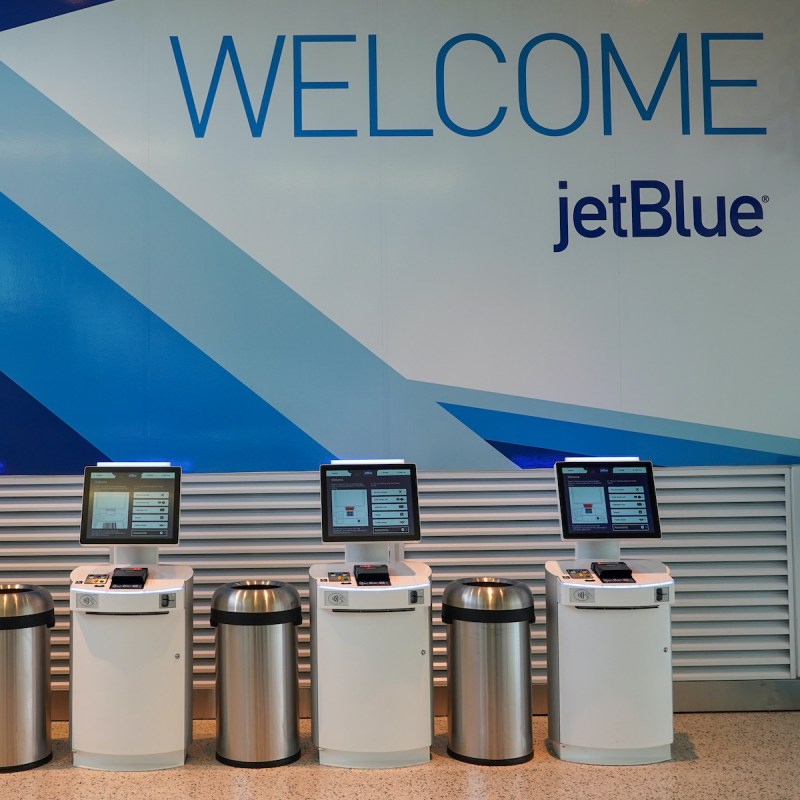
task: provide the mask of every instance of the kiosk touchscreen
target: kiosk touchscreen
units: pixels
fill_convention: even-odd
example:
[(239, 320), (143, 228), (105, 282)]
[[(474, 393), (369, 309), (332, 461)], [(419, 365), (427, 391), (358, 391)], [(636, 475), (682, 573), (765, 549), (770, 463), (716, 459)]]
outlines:
[(376, 463), (351, 465), (333, 464), (320, 466), (322, 513), (322, 541), (342, 543), (386, 541), (402, 542), (419, 541), (420, 534), (416, 466), (412, 464), (392, 465)]
[(86, 545), (174, 545), (178, 543), (181, 468), (168, 466), (132, 467), (86, 467), (84, 477), (84, 489), (79, 543)]
[(567, 461), (554, 464), (563, 540), (578, 542), (596, 540), (616, 542), (625, 539), (659, 539), (661, 535), (652, 463), (644, 461)]
[(420, 540), (420, 530), (416, 465), (403, 463), (359, 463), (349, 464), (336, 463), (320, 466), (320, 483), (322, 534), (322, 542), (344, 544), (346, 561), (353, 561), (352, 576), (358, 585), (391, 585), (387, 561), (402, 562), (402, 543)]
[(674, 598), (674, 585), (667, 566), (651, 560), (620, 558), (620, 542), (644, 544), (660, 538), (661, 532), (652, 463), (638, 460), (589, 459), (556, 463), (555, 472), (562, 538), (576, 543), (576, 560), (548, 561), (545, 566), (547, 611), (548, 703), (549, 746), (560, 759), (582, 763), (617, 765), (651, 763), (670, 759), (673, 738), (670, 606)]
[(312, 732), (322, 765), (364, 768), (400, 767), (429, 761), (432, 736), (431, 599), (430, 568), (420, 562), (403, 560), (403, 543), (420, 539), (416, 468), (413, 464), (373, 462), (323, 465), (320, 470), (322, 541), (343, 545), (345, 561), (313, 565), (310, 570), (310, 597), (312, 636)]
[(111, 550), (110, 562), (77, 567), (71, 574), (70, 605), (72, 624), (70, 709), (73, 762), (76, 766), (115, 771), (142, 771), (183, 765), (191, 742), (192, 569), (158, 564), (158, 546), (178, 543), (181, 469), (167, 465), (109, 464), (85, 469), (80, 538), (81, 545)]

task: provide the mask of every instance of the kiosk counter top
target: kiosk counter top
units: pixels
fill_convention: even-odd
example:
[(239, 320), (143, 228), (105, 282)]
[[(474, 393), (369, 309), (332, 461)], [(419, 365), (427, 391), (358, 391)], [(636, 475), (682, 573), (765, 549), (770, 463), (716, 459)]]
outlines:
[(674, 582), (666, 565), (655, 561), (632, 559), (625, 562), (631, 570), (632, 582), (603, 582), (592, 569), (592, 562), (587, 560), (549, 561), (544, 565), (548, 584), (552, 584), (555, 594), (552, 599), (561, 604), (576, 605), (589, 605), (609, 607), (623, 607), (655, 605), (674, 601)]
[(161, 611), (179, 608), (190, 608), (192, 600), (191, 591), (186, 592), (186, 586), (191, 585), (193, 571), (187, 566), (147, 565), (148, 574), (143, 588), (111, 588), (112, 576), (116, 569), (128, 565), (100, 564), (77, 567), (71, 574), (70, 607), (72, 611), (90, 611), (110, 613)]
[(355, 576), (357, 564), (346, 562), (321, 563), (311, 566), (309, 573), (316, 591), (316, 603), (319, 608), (380, 609), (406, 608), (416, 606), (431, 606), (430, 580), (431, 568), (420, 561), (388, 562), (389, 585), (357, 585)]

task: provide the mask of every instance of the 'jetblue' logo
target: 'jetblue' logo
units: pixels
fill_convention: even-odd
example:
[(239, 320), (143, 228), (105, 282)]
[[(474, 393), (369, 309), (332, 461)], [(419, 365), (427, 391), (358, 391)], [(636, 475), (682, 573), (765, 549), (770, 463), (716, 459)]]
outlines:
[[(764, 219), (764, 205), (769, 199), (766, 195), (759, 199), (749, 195), (742, 195), (730, 200), (720, 194), (713, 199), (687, 195), (683, 180), (676, 180), (671, 184), (655, 180), (631, 180), (629, 190), (624, 192), (622, 184), (612, 184), (609, 197), (583, 196), (573, 201), (566, 193), (558, 198), (559, 238), (552, 249), (559, 254), (568, 248), (572, 232), (584, 238), (596, 238), (609, 234), (619, 238), (652, 238), (665, 236), (671, 232), (678, 236), (725, 237), (729, 232), (742, 237), (754, 237), (762, 233), (763, 229), (758, 223)], [(559, 190), (567, 192), (568, 181), (559, 181)]]

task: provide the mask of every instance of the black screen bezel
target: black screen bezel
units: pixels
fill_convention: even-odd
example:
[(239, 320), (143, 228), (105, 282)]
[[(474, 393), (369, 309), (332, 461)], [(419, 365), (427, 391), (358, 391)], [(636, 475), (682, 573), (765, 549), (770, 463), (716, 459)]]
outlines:
[[(371, 463), (346, 464), (348, 463), (320, 465), (320, 493), (322, 525), (322, 541), (328, 543), (379, 542), (407, 542), (420, 541), (421, 535), (419, 512), (417, 472), (415, 463), (393, 463), (370, 462)], [(408, 469), (411, 490), (408, 501), (409, 507), (409, 530), (407, 534), (390, 533), (392, 534), (370, 533), (361, 535), (353, 533), (338, 534), (333, 530), (331, 517), (332, 503), (331, 485), (329, 474), (344, 469), (359, 470)]]
[[(174, 466), (117, 466), (87, 466), (84, 471), (84, 483), (79, 542), (83, 545), (125, 546), (130, 545), (177, 545), (179, 538), (181, 482), (182, 467)], [(141, 475), (148, 472), (171, 473), (174, 477), (174, 487), (170, 501), (170, 523), (167, 536), (162, 537), (144, 536), (131, 534), (125, 537), (90, 534), (91, 508), (94, 492), (91, 487), (92, 476), (110, 472), (122, 472)]]
[[(662, 536), (652, 461), (622, 461), (618, 460), (600, 461), (571, 461), (555, 462), (554, 467), (557, 490), (562, 540), (566, 541), (611, 540), (649, 540), (660, 539)], [(647, 506), (651, 513), (652, 525), (648, 531), (634, 530), (614, 530), (585, 532), (573, 530), (567, 494), (568, 482), (564, 474), (564, 469), (579, 467), (594, 469), (603, 468), (613, 469), (627, 466), (644, 467), (645, 491), (647, 495)]]

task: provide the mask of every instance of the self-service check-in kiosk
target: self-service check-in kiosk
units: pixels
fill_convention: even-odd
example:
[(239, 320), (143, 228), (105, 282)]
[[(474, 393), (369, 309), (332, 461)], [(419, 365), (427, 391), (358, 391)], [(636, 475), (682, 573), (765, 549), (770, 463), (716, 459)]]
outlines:
[(75, 766), (117, 771), (144, 771), (183, 765), (192, 737), (192, 571), (189, 567), (158, 565), (158, 545), (178, 543), (180, 468), (162, 465), (111, 465), (86, 468), (80, 537), (81, 544), (111, 546), (111, 563), (77, 567), (70, 575), (71, 645), (70, 736)]
[(666, 565), (646, 560), (620, 560), (620, 540), (659, 538), (661, 534), (651, 463), (632, 460), (585, 461), (565, 461), (555, 465), (563, 539), (576, 542), (576, 559), (546, 562), (549, 748), (562, 760), (591, 764), (622, 765), (651, 763), (670, 760), (673, 737), (670, 605), (674, 600), (674, 584)]
[(420, 535), (415, 466), (410, 464), (327, 464), (321, 467), (322, 541), (345, 544), (345, 561), (313, 565), (310, 570), (310, 598), (312, 654), (312, 731), (321, 764), (345, 767), (378, 768), (407, 766), (429, 761), (432, 736), (431, 588), (429, 566), (402, 558), (402, 542), (418, 540)]

